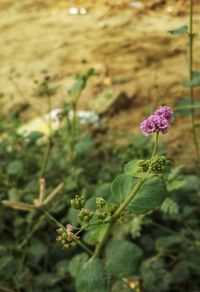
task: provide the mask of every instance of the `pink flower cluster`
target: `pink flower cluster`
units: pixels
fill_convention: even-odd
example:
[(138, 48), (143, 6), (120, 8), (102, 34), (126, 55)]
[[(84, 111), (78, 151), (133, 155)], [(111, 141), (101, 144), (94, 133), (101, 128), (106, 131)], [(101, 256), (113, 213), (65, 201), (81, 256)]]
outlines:
[(164, 135), (167, 131), (170, 125), (171, 120), (173, 119), (173, 112), (170, 107), (166, 106), (161, 106), (153, 113), (155, 114), (151, 115), (145, 120), (141, 123), (140, 128), (143, 134), (143, 135), (148, 136), (152, 133), (156, 132), (160, 132)]
[(67, 224), (66, 229), (67, 229), (68, 241), (75, 241), (79, 239), (79, 237), (75, 235), (72, 231), (73, 231), (73, 226), (71, 224)]

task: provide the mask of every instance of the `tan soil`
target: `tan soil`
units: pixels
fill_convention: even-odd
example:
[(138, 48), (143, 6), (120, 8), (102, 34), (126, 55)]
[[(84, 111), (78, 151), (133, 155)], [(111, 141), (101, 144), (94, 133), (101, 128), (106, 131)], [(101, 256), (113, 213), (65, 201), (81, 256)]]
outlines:
[[(101, 112), (109, 102), (109, 95), (112, 100), (123, 90), (133, 101), (129, 108), (120, 112), (109, 120), (110, 128), (139, 133), (139, 124), (154, 107), (161, 103), (166, 103), (173, 106), (180, 97), (188, 94), (187, 90), (182, 87), (182, 81), (188, 78), (188, 41), (187, 36), (171, 36), (168, 31), (188, 23), (188, 5), (182, 7), (183, 13), (178, 16), (172, 16), (171, 12), (177, 1), (141, 1), (146, 5), (140, 9), (134, 9), (129, 6), (130, 1), (68, 1), (55, 1), (23, 0), (17, 1), (1, 0), (0, 7), (0, 24), (1, 40), (0, 63), (0, 80), (1, 100), (6, 111), (21, 103), (30, 105), (23, 114), (23, 119), (26, 120), (47, 112), (47, 105), (46, 98), (37, 96), (36, 92), (38, 85), (33, 80), (42, 80), (45, 70), (52, 78), (52, 84), (58, 87), (53, 100), (53, 107), (61, 106), (64, 101), (68, 100), (67, 91), (73, 81), (74, 74), (82, 73), (90, 67), (94, 67), (98, 73), (90, 82), (81, 99), (80, 108), (89, 109)], [(194, 150), (192, 146), (189, 117), (182, 118), (178, 116), (175, 124), (168, 135), (162, 137), (169, 151), (169, 155), (177, 160), (187, 163), (194, 159)], [(196, 70), (200, 69), (200, 39), (197, 35), (194, 46), (195, 56), (194, 61)], [(194, 32), (200, 32), (200, 4), (196, 0), (194, 20)], [(88, 9), (87, 15), (68, 15), (68, 9), (73, 6), (84, 7)], [(199, 100), (199, 89), (195, 89), (195, 97)]]

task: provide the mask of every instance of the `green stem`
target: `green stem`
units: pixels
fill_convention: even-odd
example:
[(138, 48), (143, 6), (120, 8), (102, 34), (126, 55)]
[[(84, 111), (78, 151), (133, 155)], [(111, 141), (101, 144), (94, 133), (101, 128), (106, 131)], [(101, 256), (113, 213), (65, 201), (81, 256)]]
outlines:
[(111, 229), (113, 225), (120, 216), (123, 211), (125, 210), (128, 205), (133, 199), (141, 187), (144, 182), (144, 180), (140, 178), (135, 185), (133, 189), (129, 195), (119, 207), (115, 212), (111, 218), (111, 220), (109, 224), (108, 224), (103, 237), (101, 241), (97, 244), (93, 257), (99, 257), (104, 246), (106, 242), (109, 235)]
[[(54, 222), (57, 227), (61, 228), (66, 232), (67, 232), (66, 228), (54, 217), (45, 209), (43, 208), (42, 210), (51, 221)], [(90, 255), (92, 255), (92, 251), (83, 243), (79, 240), (77, 240), (77, 244), (83, 249)]]
[(77, 240), (77, 244), (91, 256), (93, 255), (92, 251), (82, 242), (79, 240)]
[[(44, 156), (43, 167), (42, 165), (41, 175), (42, 179), (44, 177), (47, 166), (48, 161), (49, 159), (50, 153), (52, 142), (52, 131), (53, 133), (52, 129), (51, 118), (49, 115), (48, 127), (49, 125), (49, 136), (47, 148)], [(48, 112), (50, 115), (52, 107), (51, 102), (51, 97), (48, 93), (47, 97), (48, 99)]]
[(102, 239), (101, 240), (97, 245), (96, 247), (92, 258), (94, 258), (99, 257), (104, 246), (107, 240), (109, 235), (114, 222), (112, 220), (106, 227), (105, 232)]
[(158, 142), (159, 132), (156, 132), (156, 136), (154, 145), (151, 157), (151, 159), (154, 157), (157, 149)]
[[(193, 0), (190, 0), (189, 3), (190, 7), (189, 16), (189, 34), (188, 32), (189, 40), (189, 78), (191, 82), (193, 78), (193, 37), (194, 39), (193, 30)], [(195, 115), (194, 108), (191, 108), (191, 123), (192, 127), (193, 141), (195, 148), (197, 158), (198, 168), (200, 167), (200, 153), (197, 136), (195, 124)], [(190, 90), (190, 98), (191, 104), (193, 107), (194, 103), (193, 88), (191, 85)]]
[(75, 160), (76, 157), (75, 148), (75, 147), (77, 139), (77, 107), (78, 103), (81, 93), (79, 93), (74, 99), (72, 102), (72, 108), (73, 114), (72, 121), (68, 121), (68, 123), (70, 126), (70, 135), (71, 135), (70, 143), (69, 161), (71, 161)]
[(44, 178), (47, 165), (48, 161), (50, 155), (51, 145), (50, 139), (49, 139), (46, 151), (44, 156), (43, 167), (42, 165), (41, 176), (39, 177)]
[(88, 228), (93, 226), (97, 226), (110, 223), (110, 219), (109, 221), (99, 222), (99, 221), (91, 223), (88, 225), (83, 225), (83, 226), (79, 228), (74, 228), (77, 230), (79, 230), (74, 234), (77, 235), (82, 232), (82, 231), (87, 229)]

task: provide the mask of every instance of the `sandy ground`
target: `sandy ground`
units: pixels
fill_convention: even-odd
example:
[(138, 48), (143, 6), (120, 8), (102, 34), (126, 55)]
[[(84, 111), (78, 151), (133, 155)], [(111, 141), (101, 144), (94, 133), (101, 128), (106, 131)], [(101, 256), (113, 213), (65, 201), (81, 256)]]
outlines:
[[(22, 0), (18, 1), (0, 0), (0, 25), (1, 39), (0, 62), (0, 85), (1, 103), (6, 111), (20, 105), (25, 105), (22, 116), (25, 121), (47, 111), (47, 105), (46, 98), (37, 95), (38, 85), (35, 81), (41, 81), (46, 70), (52, 79), (52, 85), (56, 87), (56, 93), (52, 100), (54, 107), (61, 106), (63, 102), (68, 100), (67, 91), (73, 81), (74, 74), (82, 73), (90, 67), (94, 67), (98, 75), (92, 78), (82, 96), (79, 108), (104, 112), (120, 93), (124, 91), (132, 103), (111, 118), (109, 123), (112, 128), (139, 133), (138, 124), (152, 109), (160, 103), (166, 103), (172, 106), (183, 96), (188, 96), (188, 91), (182, 87), (182, 81), (188, 78), (188, 36), (171, 36), (168, 31), (188, 23), (188, 8), (186, 4), (180, 16), (173, 16), (171, 12), (174, 8), (176, 1), (140, 1), (143, 5), (138, 9), (130, 8), (131, 1), (57, 1)], [(178, 160), (187, 163), (194, 157), (192, 145), (185, 152), (185, 144), (191, 140), (189, 118), (178, 118), (169, 135), (165, 135), (164, 140), (171, 156), (178, 156)], [(200, 70), (200, 39), (199, 34), (195, 40), (194, 50), (195, 54), (194, 62), (196, 70)], [(194, 32), (200, 32), (200, 6), (196, 0), (194, 20)], [(88, 13), (84, 15), (69, 15), (68, 10), (72, 6), (85, 7)], [(195, 88), (195, 97), (200, 100), (199, 90)]]

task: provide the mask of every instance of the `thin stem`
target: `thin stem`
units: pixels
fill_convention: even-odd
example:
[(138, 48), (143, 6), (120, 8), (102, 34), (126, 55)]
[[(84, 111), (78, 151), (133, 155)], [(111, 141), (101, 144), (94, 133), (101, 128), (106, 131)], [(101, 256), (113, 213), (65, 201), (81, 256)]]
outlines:
[(44, 157), (43, 165), (42, 167), (41, 174), (41, 178), (44, 178), (45, 173), (48, 161), (50, 154), (51, 145), (50, 138), (49, 140), (46, 151)]
[[(62, 228), (66, 233), (67, 231), (67, 229), (54, 217), (45, 209), (43, 208), (42, 210), (52, 222), (54, 222), (56, 226)], [(79, 240), (77, 240), (77, 244), (82, 248), (90, 255), (92, 255), (92, 251), (83, 243)]]
[[(191, 82), (193, 78), (193, 37), (194, 39), (193, 30), (193, 0), (190, 0), (189, 3), (190, 7), (189, 16), (189, 34), (188, 32), (189, 40), (189, 78)], [(195, 114), (194, 109), (192, 106), (191, 110), (191, 120), (192, 128), (193, 140), (195, 148), (197, 159), (198, 167), (200, 167), (200, 153), (197, 136), (195, 124)], [(193, 107), (194, 103), (193, 88), (191, 85), (190, 90), (190, 100), (192, 105)]]
[(77, 244), (91, 256), (93, 255), (92, 251), (82, 242), (79, 240), (77, 240)]
[(28, 241), (39, 227), (40, 227), (41, 223), (45, 216), (43, 215), (39, 220), (34, 226), (33, 229), (28, 232), (26, 233), (28, 233), (26, 237), (24, 239), (19, 245), (18, 248), (21, 249), (26, 245)]
[(155, 142), (154, 145), (151, 157), (151, 159), (154, 157), (157, 149), (158, 142), (159, 132), (156, 132)]
[(44, 177), (47, 166), (48, 161), (49, 159), (50, 153), (52, 142), (52, 136), (53, 134), (51, 120), (51, 115), (50, 115), (52, 107), (51, 102), (51, 95), (49, 94), (47, 94), (48, 102), (48, 107), (49, 119), (48, 123), (49, 131), (49, 136), (47, 148), (44, 156), (44, 160), (41, 172), (41, 178), (43, 178)]
[(120, 216), (123, 211), (125, 210), (128, 205), (133, 199), (141, 187), (144, 182), (144, 180), (140, 178), (135, 185), (133, 189), (129, 195), (119, 207), (115, 212), (111, 218), (111, 222), (108, 224), (103, 237), (101, 241), (97, 244), (93, 257), (99, 257), (101, 253), (101, 251), (105, 244), (109, 235), (111, 229), (113, 225)]
[(81, 93), (81, 91), (74, 99), (72, 102), (73, 117), (72, 118), (72, 139), (70, 147), (71, 147), (70, 151), (71, 159), (74, 160), (76, 158), (75, 149), (74, 149), (76, 144), (77, 138), (77, 107), (78, 103)]
[(91, 223), (87, 225), (83, 225), (83, 226), (79, 228), (74, 228), (77, 230), (79, 230), (74, 234), (77, 235), (81, 233), (81, 232), (88, 228), (93, 226), (97, 226), (110, 223), (110, 219), (109, 221), (99, 222), (98, 221), (96, 222)]

